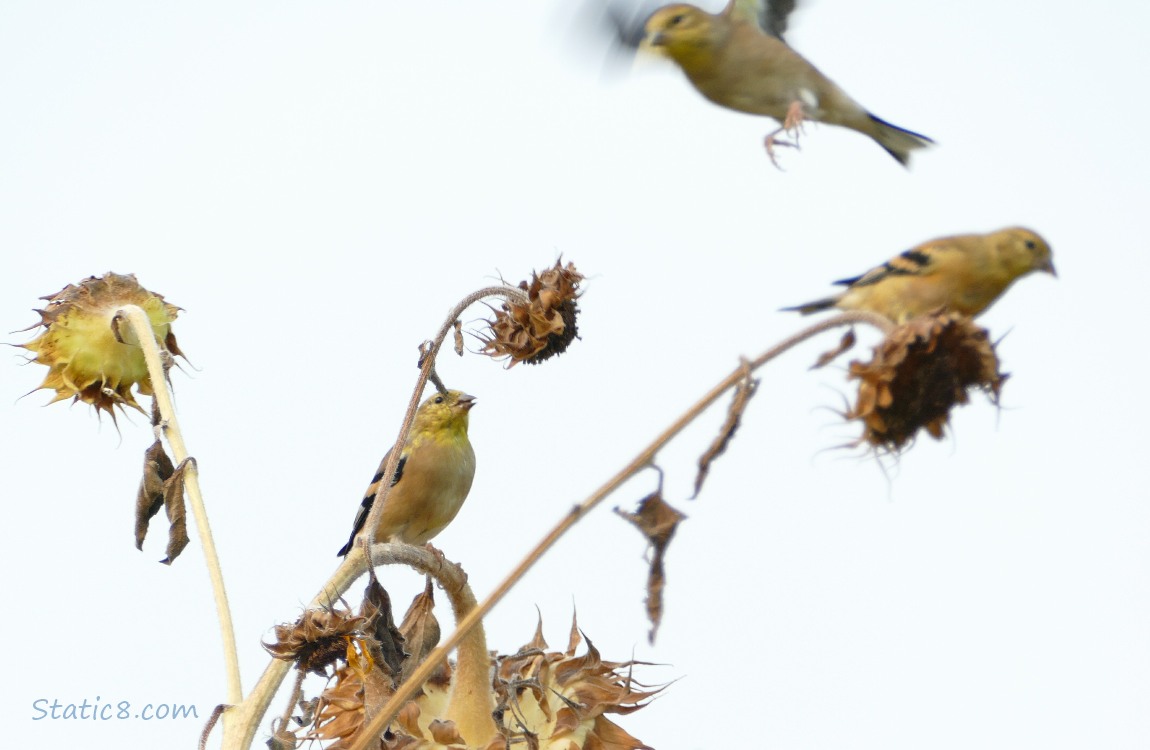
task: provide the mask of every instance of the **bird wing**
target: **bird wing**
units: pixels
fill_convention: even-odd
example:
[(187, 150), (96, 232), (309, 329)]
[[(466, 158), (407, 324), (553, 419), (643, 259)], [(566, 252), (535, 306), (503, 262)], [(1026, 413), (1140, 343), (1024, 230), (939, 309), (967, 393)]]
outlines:
[(873, 268), (859, 276), (838, 280), (833, 283), (844, 286), (855, 287), (874, 285), (892, 277), (905, 276), (922, 276), (935, 272), (937, 264), (930, 246), (923, 246), (905, 251), (879, 266)]
[[(352, 549), (356, 537), (363, 528), (372, 509), (379, 486), (390, 455), (390, 449), (385, 455), (362, 500), (353, 525), (353, 529), (348, 541), (338, 552), (336, 556), (345, 556)], [(400, 457), (396, 470), (390, 485), (394, 487), (402, 477), (404, 467), (407, 461), (408, 456), (405, 452)]]
[(730, 0), (724, 12), (730, 15), (741, 17), (756, 24), (767, 34), (782, 39), (788, 24), (788, 18), (795, 8), (797, 0)]
[(645, 36), (645, 24), (647, 19), (652, 13), (654, 8), (648, 4), (638, 9), (619, 2), (600, 2), (596, 0), (589, 5), (598, 5), (601, 9), (604, 24), (609, 28), (614, 42), (616, 46), (626, 48), (633, 51), (639, 48)]

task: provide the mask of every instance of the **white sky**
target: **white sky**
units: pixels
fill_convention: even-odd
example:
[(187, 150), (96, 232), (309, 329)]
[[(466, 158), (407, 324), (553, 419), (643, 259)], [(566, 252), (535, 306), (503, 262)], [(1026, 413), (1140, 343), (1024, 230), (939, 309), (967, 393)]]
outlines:
[[(268, 662), (259, 642), (274, 624), (293, 619), (334, 567), (364, 486), (395, 434), (415, 377), (415, 351), (457, 299), (501, 274), (513, 282), (562, 255), (588, 274), (579, 342), (560, 360), (508, 372), (482, 356), (443, 359), (444, 380), (479, 397), (471, 425), (480, 468), (467, 506), (435, 543), (466, 567), (481, 598), (547, 528), (621, 466), (745, 355), (754, 356), (805, 322), (776, 308), (825, 295), (830, 285), (932, 236), (1027, 224), (1051, 241), (1061, 278), (1027, 277), (984, 317), (1011, 377), (999, 411), (979, 397), (958, 413), (946, 442), (923, 441), (888, 468), (840, 446), (857, 432), (835, 416), (850, 393), (840, 370), (806, 371), (834, 333), (769, 366), (739, 434), (698, 500), (687, 503), (694, 462), (723, 416), (719, 409), (662, 455), (669, 500), (690, 514), (669, 553), (665, 624), (654, 647), (646, 643), (642, 538), (605, 507), (577, 527), (489, 617), (489, 645), (507, 653), (531, 638), (538, 605), (552, 646), (564, 645), (572, 608), (606, 659), (656, 661), (638, 672), (648, 682), (676, 681), (658, 701), (619, 723), (659, 750), (719, 748), (1146, 748), (1150, 737), (1150, 509), (1146, 462), (1145, 348), (1139, 323), (1150, 266), (1143, 223), (1147, 199), (1146, 3), (811, 1), (795, 16), (789, 41), (877, 115), (939, 141), (906, 172), (863, 136), (815, 126), (777, 172), (761, 152), (770, 122), (707, 105), (670, 65), (642, 64), (633, 74), (603, 74), (604, 47), (573, 30), (574, 0), (527, 3), (8, 3), (0, 7), (0, 169), (0, 320), (7, 332), (35, 323), (38, 298), (95, 273), (129, 272), (185, 310), (174, 330), (194, 365), (174, 374), (181, 420), (199, 466), (234, 608), (245, 688)], [(33, 722), (33, 700), (194, 704), (203, 718), (225, 693), (209, 590), (198, 547), (164, 568), (161, 525), (140, 554), (132, 546), (132, 505), (149, 430), (143, 417), (99, 422), (86, 408), (42, 407), (46, 392), (18, 400), (44, 376), (14, 349), (0, 375), (5, 506), (6, 739), (12, 746), (193, 747), (203, 722)], [(402, 608), (420, 580), (394, 569), (383, 578)], [(607, 502), (628, 506), (653, 487), (646, 475)]]

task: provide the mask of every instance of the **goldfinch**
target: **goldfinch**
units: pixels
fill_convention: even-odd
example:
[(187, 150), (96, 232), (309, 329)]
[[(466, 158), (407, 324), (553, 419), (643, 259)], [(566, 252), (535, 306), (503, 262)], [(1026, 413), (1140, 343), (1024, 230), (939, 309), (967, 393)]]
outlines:
[[(764, 139), (769, 157), (775, 162), (774, 146), (796, 146), (777, 137), (783, 132), (797, 133), (802, 122), (808, 119), (849, 128), (869, 136), (906, 167), (912, 151), (934, 143), (930, 138), (892, 125), (871, 114), (785, 43), (782, 36), (795, 0), (730, 0), (724, 10), (715, 15), (688, 4), (671, 4), (658, 9), (647, 18), (641, 45), (664, 53), (680, 67), (694, 87), (711, 102), (736, 111), (772, 117), (782, 125)], [(616, 12), (610, 17), (620, 44), (631, 43), (637, 36), (625, 27), (625, 22)]]
[[(419, 407), (401, 453), (375, 536), (376, 541), (400, 541), (417, 545), (424, 544), (442, 531), (457, 515), (471, 488), (475, 471), (475, 455), (468, 438), (469, 412), (476, 398), (459, 391), (451, 390), (428, 397)], [(389, 450), (366, 491), (349, 540), (337, 554), (344, 556), (351, 550), (369, 515), (390, 454)]]
[(943, 308), (973, 317), (983, 312), (1018, 279), (1034, 271), (1043, 271), (1056, 276), (1050, 246), (1042, 237), (1028, 229), (1013, 227), (985, 234), (971, 234), (940, 238), (923, 243), (856, 277), (834, 282), (849, 287), (838, 295), (783, 309), (808, 314), (834, 307), (843, 310), (866, 310), (880, 314), (899, 324), (917, 316)]

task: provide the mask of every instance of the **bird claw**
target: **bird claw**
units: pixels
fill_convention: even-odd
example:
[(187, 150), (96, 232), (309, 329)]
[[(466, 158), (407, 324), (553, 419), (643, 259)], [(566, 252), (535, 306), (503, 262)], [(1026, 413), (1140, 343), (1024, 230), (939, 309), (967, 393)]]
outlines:
[[(764, 143), (768, 157), (776, 168), (782, 169), (774, 152), (776, 145), (801, 150), (798, 141), (799, 137), (803, 131), (802, 125), (805, 120), (802, 103), (796, 100), (789, 105), (787, 112), (780, 127), (766, 136)], [(787, 141), (779, 138), (781, 134), (789, 135), (794, 141)]]
[(764, 145), (768, 156), (774, 166), (782, 171), (782, 169), (775, 154), (775, 146), (793, 148), (797, 150), (801, 150), (797, 140), (795, 142), (783, 140), (777, 137), (781, 134), (785, 132), (785, 128), (780, 128), (767, 135), (764, 141)]

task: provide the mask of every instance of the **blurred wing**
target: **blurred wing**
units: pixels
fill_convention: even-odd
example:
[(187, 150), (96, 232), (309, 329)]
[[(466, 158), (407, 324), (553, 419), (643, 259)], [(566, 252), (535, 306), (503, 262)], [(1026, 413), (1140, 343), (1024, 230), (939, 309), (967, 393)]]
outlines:
[(595, 15), (598, 26), (608, 33), (615, 47), (633, 51), (639, 48), (645, 36), (645, 22), (656, 6), (647, 3), (637, 9), (634, 3), (622, 2), (618, 0), (588, 0), (584, 5), (584, 14), (588, 16)]
[(928, 274), (935, 270), (935, 264), (930, 247), (926, 246), (905, 251), (899, 255), (857, 277), (839, 280), (833, 283), (845, 286), (866, 286), (876, 284), (888, 278), (899, 276), (920, 276)]
[(725, 12), (755, 23), (767, 34), (781, 39), (786, 30), (789, 16), (795, 8), (797, 0), (730, 0)]

